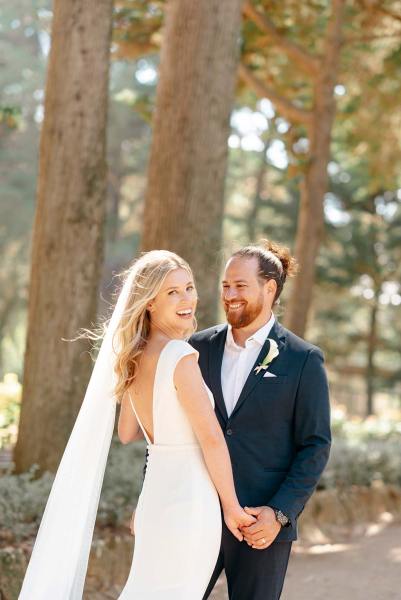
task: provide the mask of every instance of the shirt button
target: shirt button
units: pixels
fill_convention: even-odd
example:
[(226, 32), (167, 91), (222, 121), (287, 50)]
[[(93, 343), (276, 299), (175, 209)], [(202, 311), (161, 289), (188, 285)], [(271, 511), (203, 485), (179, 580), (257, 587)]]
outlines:
[(226, 430), (226, 434), (230, 436), (232, 435), (232, 428), (231, 430), (230, 428)]

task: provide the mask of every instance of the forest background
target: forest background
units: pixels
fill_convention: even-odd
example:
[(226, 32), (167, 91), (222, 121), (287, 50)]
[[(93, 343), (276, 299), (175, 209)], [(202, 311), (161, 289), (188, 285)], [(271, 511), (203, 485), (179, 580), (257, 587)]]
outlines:
[[(287, 327), (324, 349), (330, 381), (334, 429), (341, 443), (322, 485), (370, 484), (378, 479), (401, 485), (400, 465), (394, 462), (394, 448), (400, 448), (401, 422), (401, 139), (401, 3), (394, 0), (222, 1), (205, 3), (126, 0), (70, 3), (17, 0), (0, 6), (0, 253), (0, 435), (7, 480), (37, 464), (41, 473), (55, 471), (80, 406), (93, 362), (84, 341), (71, 344), (62, 341), (109, 314), (118, 282), (115, 275), (128, 266), (141, 250), (162, 246), (179, 252), (193, 265), (200, 293), (200, 326), (224, 320), (218, 302), (219, 277), (224, 260), (236, 247), (268, 237), (293, 249), (302, 267), (298, 278), (287, 284), (278, 316)], [(132, 500), (121, 482), (121, 507)], [(121, 514), (108, 508), (106, 520), (117, 522)], [(38, 496), (37, 524), (47, 487)], [(21, 532), (33, 531), (25, 522)]]

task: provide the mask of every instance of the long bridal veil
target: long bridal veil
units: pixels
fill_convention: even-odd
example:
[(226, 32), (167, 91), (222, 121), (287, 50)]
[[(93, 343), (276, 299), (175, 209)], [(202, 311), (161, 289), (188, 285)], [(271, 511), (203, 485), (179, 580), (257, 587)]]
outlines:
[(116, 404), (113, 391), (115, 386), (113, 336), (125, 308), (136, 269), (130, 270), (120, 294), (98, 354), (82, 405), (58, 469), (46, 506), (18, 600), (81, 600), (83, 591), (98, 504), (115, 421)]

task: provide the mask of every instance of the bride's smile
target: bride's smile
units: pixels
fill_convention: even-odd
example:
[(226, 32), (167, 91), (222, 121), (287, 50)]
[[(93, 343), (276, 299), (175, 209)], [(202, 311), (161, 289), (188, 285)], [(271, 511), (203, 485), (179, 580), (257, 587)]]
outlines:
[(194, 320), (197, 303), (197, 293), (193, 279), (185, 268), (177, 268), (168, 273), (156, 297), (149, 303), (148, 307), (151, 317), (151, 325), (167, 333), (171, 337), (184, 337)]

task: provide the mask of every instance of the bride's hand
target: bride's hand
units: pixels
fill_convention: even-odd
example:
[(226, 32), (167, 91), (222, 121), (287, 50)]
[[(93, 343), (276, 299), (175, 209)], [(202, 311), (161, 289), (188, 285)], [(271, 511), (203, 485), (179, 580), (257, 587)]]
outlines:
[(256, 519), (250, 515), (246, 513), (240, 505), (235, 507), (225, 508), (223, 506), (224, 520), (228, 528), (231, 532), (239, 541), (243, 541), (243, 535), (241, 531), (242, 527), (251, 525), (256, 522)]
[(134, 525), (135, 515), (135, 511), (134, 509), (130, 522), (130, 531), (132, 535), (135, 535)]

